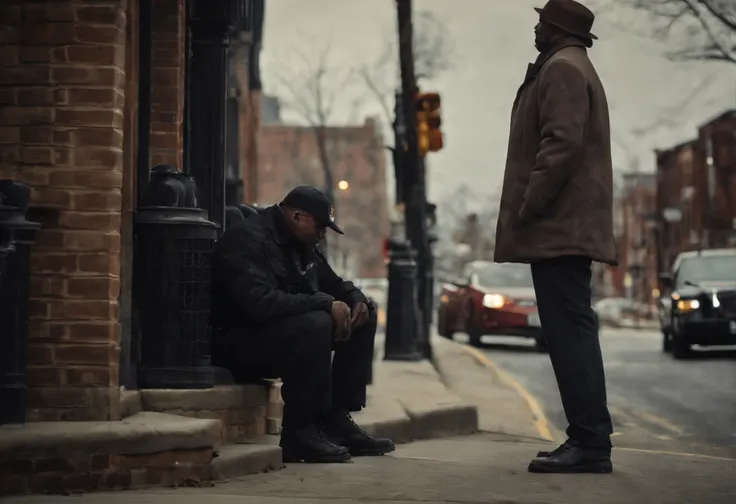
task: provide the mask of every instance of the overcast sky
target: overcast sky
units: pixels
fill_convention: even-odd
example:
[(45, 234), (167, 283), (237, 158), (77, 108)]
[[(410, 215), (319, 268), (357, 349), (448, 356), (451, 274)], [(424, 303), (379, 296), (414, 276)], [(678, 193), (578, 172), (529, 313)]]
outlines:
[[(533, 43), (533, 27), (539, 17), (531, 7), (544, 5), (543, 1), (513, 0), (414, 0), (415, 8), (430, 11), (446, 22), (455, 48), (454, 69), (433, 82), (424, 83), (423, 89), (433, 88), (442, 94), (443, 127), (446, 149), (430, 156), (430, 196), (437, 200), (447, 198), (460, 184), (468, 184), (478, 191), (492, 193), (502, 181), (511, 105), (528, 63), (537, 56)], [(600, 38), (589, 53), (606, 87), (611, 108), (613, 132), (618, 142), (640, 159), (642, 171), (654, 170), (653, 148), (666, 147), (694, 136), (697, 125), (726, 109), (736, 107), (736, 65), (670, 62), (662, 56), (665, 48), (660, 42), (620, 29), (621, 20), (605, 12), (598, 15), (593, 31)], [(285, 93), (279, 82), (284, 74), (295, 75), (308, 71), (308, 64), (295, 55), (295, 49), (304, 53), (314, 62), (325, 47), (330, 47), (329, 62), (336, 84), (330, 91), (338, 97), (333, 122), (361, 121), (364, 115), (380, 115), (380, 108), (363, 87), (343, 81), (349, 69), (374, 62), (386, 47), (387, 37), (395, 36), (395, 9), (393, 0), (267, 0), (262, 66), (265, 92)], [(679, 105), (709, 75), (713, 80), (676, 116), (677, 127), (661, 127), (648, 135), (634, 134), (634, 130), (656, 123), (665, 111)], [(628, 162), (622, 147), (614, 151), (614, 163), (623, 169)], [(285, 113), (285, 119), (298, 122), (298, 115)], [(356, 100), (361, 100), (356, 118)]]

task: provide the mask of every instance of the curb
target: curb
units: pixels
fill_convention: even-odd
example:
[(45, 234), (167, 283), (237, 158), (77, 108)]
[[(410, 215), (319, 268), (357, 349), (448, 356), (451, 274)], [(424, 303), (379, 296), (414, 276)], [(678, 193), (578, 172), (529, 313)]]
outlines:
[[(389, 361), (374, 362), (375, 381), (369, 390), (368, 399), (368, 408), (354, 415), (355, 421), (369, 434), (376, 437), (388, 437), (398, 444), (414, 441), (476, 433), (479, 429), (479, 414), (476, 406), (461, 398), (447, 387), (432, 363), (425, 360), (417, 362)], [(381, 348), (377, 347), (374, 357), (380, 358)]]
[(478, 432), (478, 414), (477, 409), (474, 405), (466, 404), (456, 404), (414, 411), (408, 408), (401, 415), (374, 421), (362, 421), (356, 414), (356, 422), (371, 436), (389, 438), (397, 444), (404, 444), (414, 441), (473, 434)]
[(557, 431), (551, 424), (547, 418), (540, 404), (518, 380), (508, 373), (499, 368), (495, 363), (484, 354), (475, 348), (463, 344), (459, 344), (464, 352), (479, 364), (495, 374), (500, 381), (515, 391), (527, 404), (533, 416), (533, 421), (541, 439), (554, 442), (558, 437), (552, 433)]
[(476, 406), (468, 404), (459, 404), (441, 407), (424, 411), (407, 411), (411, 424), (411, 435), (414, 440), (430, 439), (478, 433), (478, 412)]

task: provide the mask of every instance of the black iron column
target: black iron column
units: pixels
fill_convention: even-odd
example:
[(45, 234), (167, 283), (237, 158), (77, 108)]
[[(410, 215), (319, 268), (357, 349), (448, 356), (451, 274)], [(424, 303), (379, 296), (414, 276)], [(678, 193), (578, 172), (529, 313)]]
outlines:
[(392, 151), (395, 179), (395, 201), (397, 205), (404, 202), (404, 168), (403, 170), (404, 154), (407, 150), (406, 141), (406, 129), (404, 121), (403, 108), (402, 102), (403, 98), (401, 90), (397, 90), (395, 94), (394, 123), (393, 122), (394, 138), (394, 147)]
[(421, 360), (423, 356), (417, 346), (417, 333), (420, 328), (420, 322), (416, 286), (417, 265), (415, 259), (415, 252), (406, 240), (389, 239), (388, 243), (389, 253), (389, 262), (388, 269), (389, 285), (386, 334), (384, 345), (384, 360), (413, 361)]
[(437, 222), (436, 211), (437, 205), (429, 202), (426, 204), (427, 226), (427, 235), (428, 247), (425, 265), (425, 278), (426, 282), (425, 289), (425, 298), (424, 329), (425, 333), (428, 337), (426, 341), (425, 354), (428, 358), (432, 358), (432, 350), (431, 341), (429, 337), (435, 311), (435, 294), (434, 290), (435, 280), (435, 262), (433, 246), (438, 240), (436, 232), (436, 226)]
[(227, 125), (226, 129), (227, 147), (227, 151), (225, 181), (225, 202), (226, 206), (237, 206), (243, 202), (243, 182), (240, 176), (240, 158), (243, 149), (240, 145), (239, 138), (240, 131), (239, 124), (239, 105), (237, 79), (231, 65), (229, 75), (231, 82), (229, 86), (227, 104)]
[(134, 308), (137, 316), (140, 339), (140, 359), (138, 369), (138, 383), (141, 388), (210, 388), (214, 386), (214, 371), (211, 364), (210, 285), (211, 256), (217, 236), (216, 225), (207, 219), (207, 211), (197, 208), (196, 186), (192, 177), (180, 173), (175, 167), (162, 165), (154, 168), (134, 217), (135, 232), (134, 269)]
[[(426, 300), (426, 268), (428, 248), (426, 221), (426, 204), (425, 169), (423, 160), (419, 153), (417, 131), (417, 121), (415, 104), (418, 90), (414, 67), (412, 12), (412, 0), (396, 0), (399, 36), (399, 53), (402, 89), (402, 103), (405, 132), (406, 149), (403, 155), (403, 200), (405, 204), (405, 219), (406, 235), (417, 254), (418, 280), (419, 278), (418, 293), (419, 299)], [(420, 350), (425, 357), (430, 358), (429, 337), (422, 322), (419, 329)], [(418, 314), (418, 320), (424, 320), (424, 302), (420, 302), (422, 312)]]
[(26, 419), (27, 401), (27, 364), (29, 331), (28, 312), (30, 297), (30, 247), (34, 243), (39, 224), (27, 221), (25, 216), (28, 209), (30, 189), (27, 185), (11, 180), (0, 180), (0, 425), (24, 423)]
[(208, 211), (211, 220), (222, 227), (225, 221), (225, 195), (227, 107), (228, 71), (228, 48), (230, 43), (231, 1), (191, 0), (187, 2), (188, 12), (188, 36), (189, 54), (187, 70), (185, 149), (186, 172), (195, 177), (199, 188), (200, 207)]

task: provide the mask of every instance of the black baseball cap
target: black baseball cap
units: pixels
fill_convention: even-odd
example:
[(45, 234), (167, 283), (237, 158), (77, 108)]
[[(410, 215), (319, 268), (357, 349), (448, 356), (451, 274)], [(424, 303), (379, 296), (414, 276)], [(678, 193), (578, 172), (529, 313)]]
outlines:
[(335, 223), (335, 214), (334, 209), (330, 201), (322, 191), (310, 186), (298, 186), (292, 190), (286, 195), (281, 204), (288, 207), (302, 210), (310, 214), (327, 227), (340, 234), (345, 234)]

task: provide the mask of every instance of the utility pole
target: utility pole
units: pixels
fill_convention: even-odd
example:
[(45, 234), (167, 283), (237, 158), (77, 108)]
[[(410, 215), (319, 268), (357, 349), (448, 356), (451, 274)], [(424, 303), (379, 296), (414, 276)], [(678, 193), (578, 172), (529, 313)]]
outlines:
[(716, 171), (714, 162), (713, 143), (713, 139), (709, 134), (706, 140), (706, 159), (707, 181), (707, 207), (705, 249), (713, 248), (713, 225), (715, 218), (715, 204), (716, 182)]
[(412, 12), (412, 0), (396, 0), (399, 42), (399, 53), (405, 134), (406, 150), (402, 157), (403, 165), (402, 198), (405, 205), (405, 217), (406, 235), (417, 255), (417, 271), (419, 308), (421, 312), (418, 316), (420, 321), (419, 350), (427, 358), (431, 358), (431, 349), (427, 324), (427, 305), (422, 301), (428, 298), (428, 270), (430, 249), (428, 240), (426, 210), (427, 204), (426, 197), (425, 166), (419, 151), (417, 128), (416, 102), (418, 91), (414, 65)]

